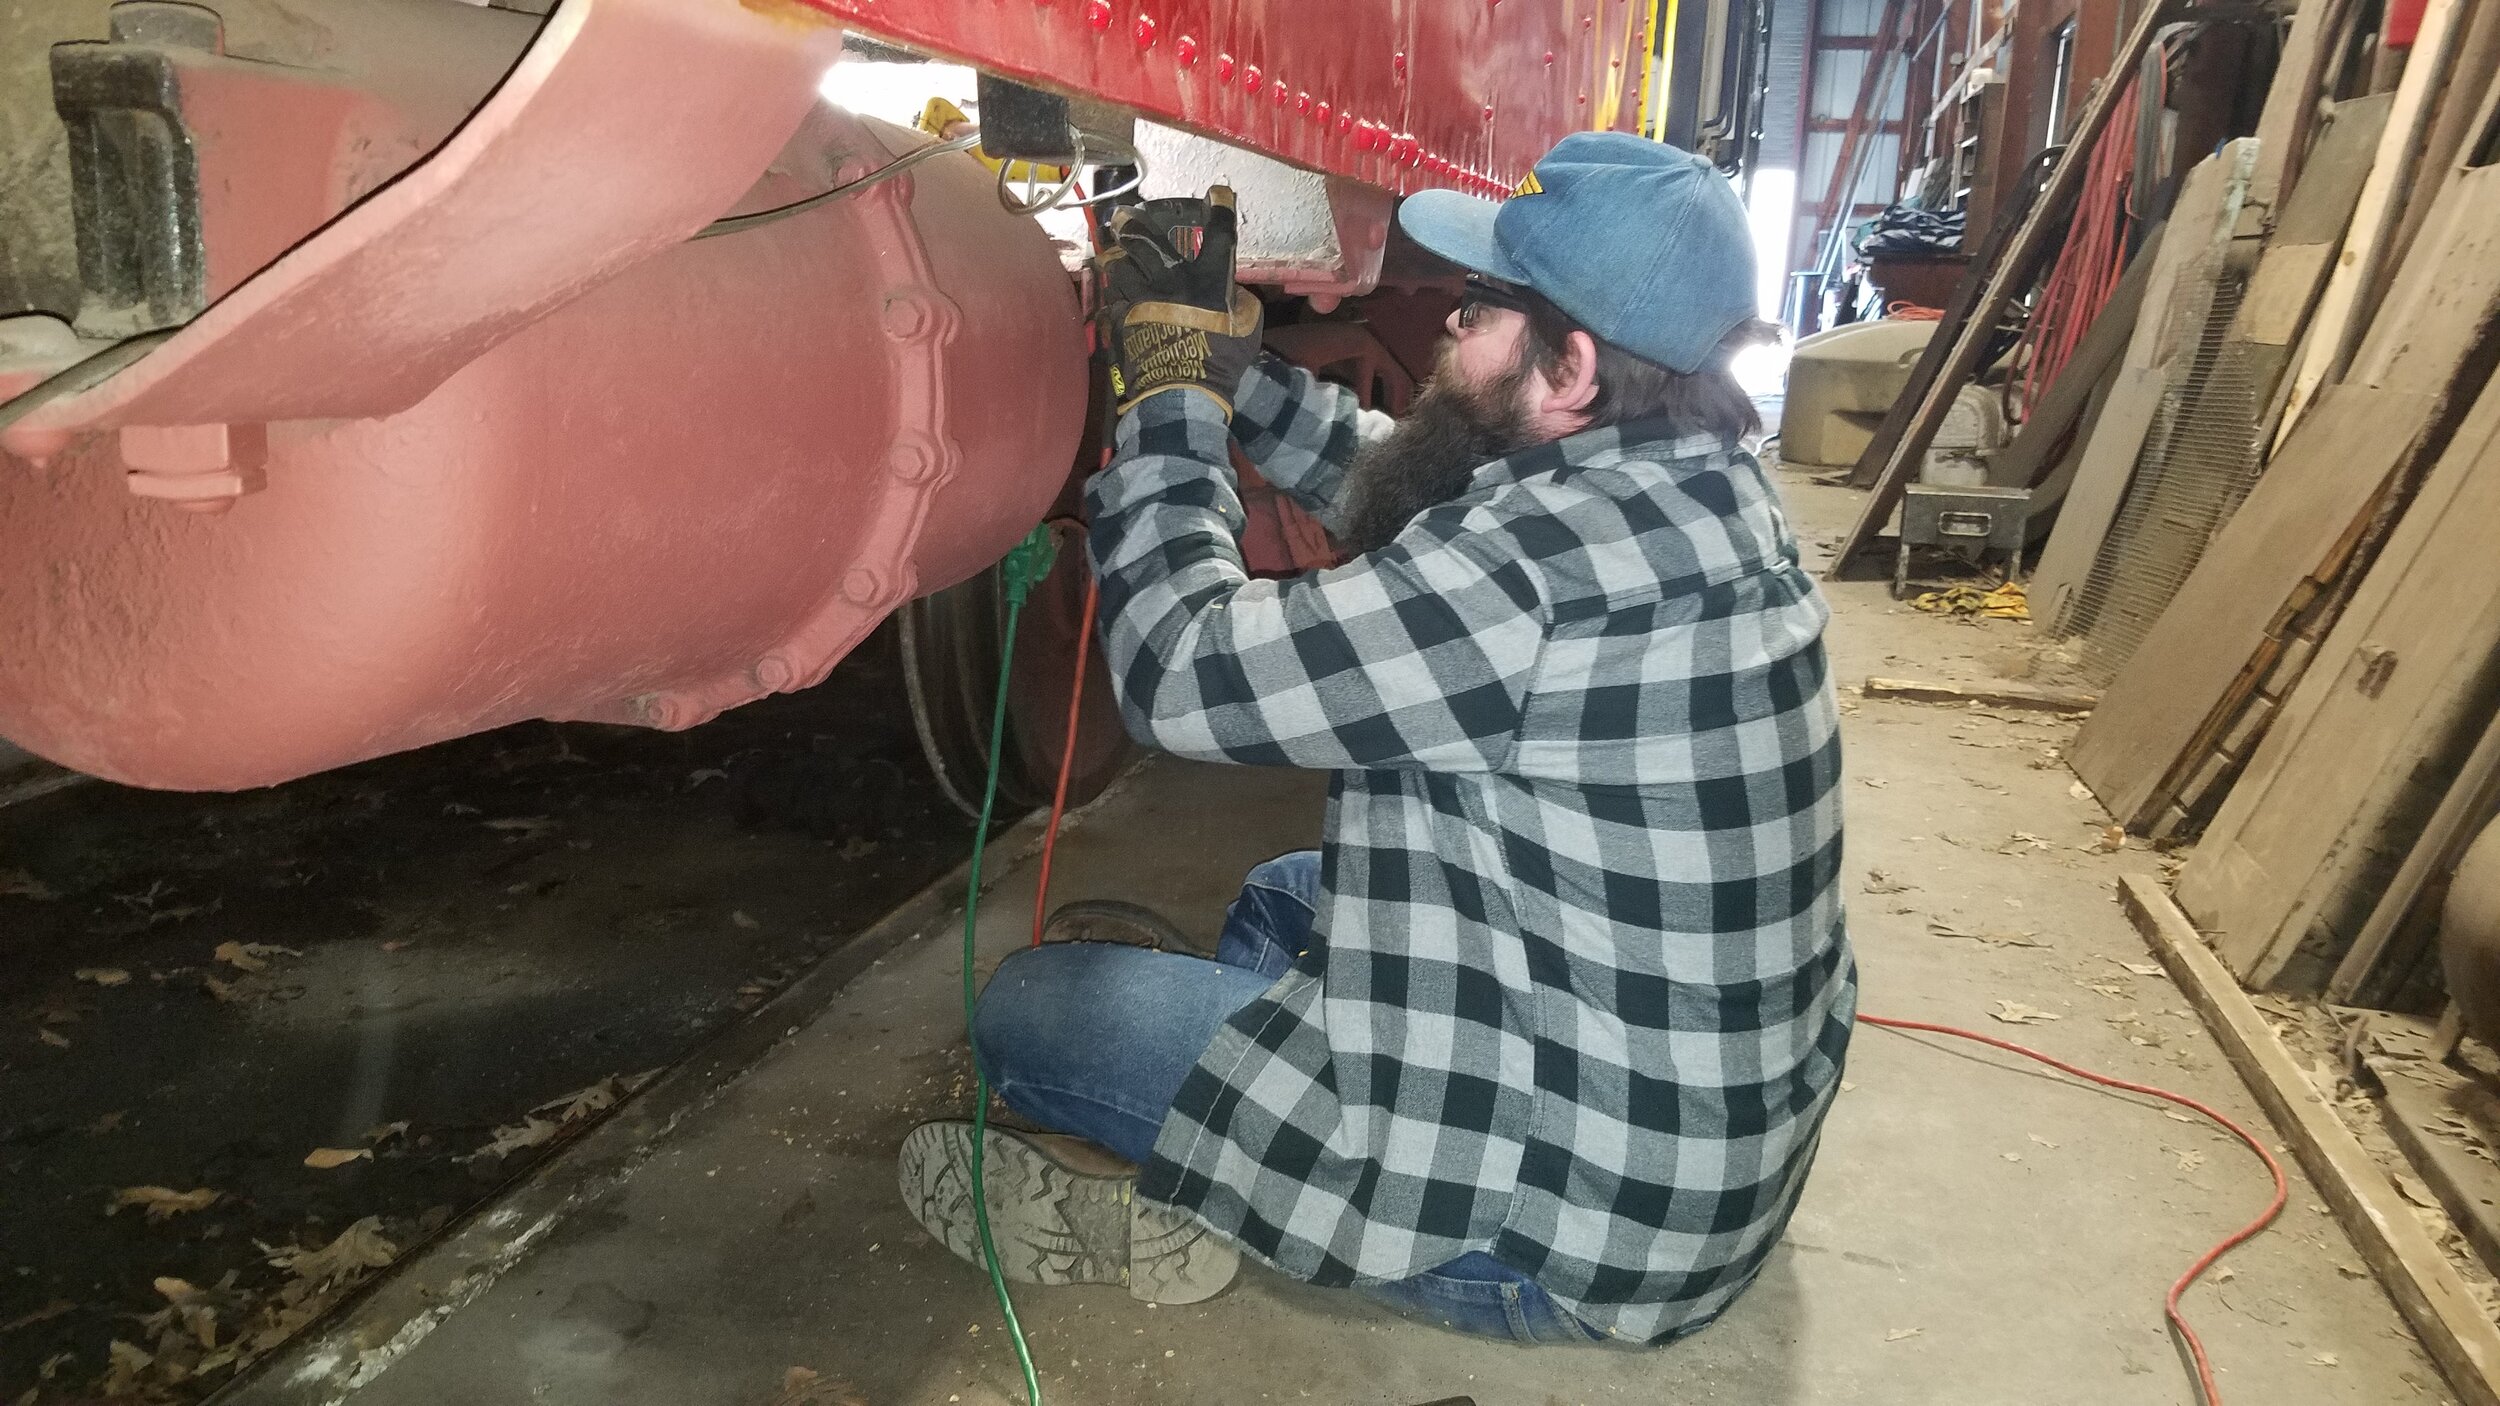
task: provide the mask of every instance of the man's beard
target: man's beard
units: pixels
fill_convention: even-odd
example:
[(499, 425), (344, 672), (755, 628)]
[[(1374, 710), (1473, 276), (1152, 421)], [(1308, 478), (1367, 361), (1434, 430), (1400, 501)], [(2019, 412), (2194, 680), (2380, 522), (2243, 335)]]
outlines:
[(1535, 436), (1521, 402), (1529, 373), (1526, 356), (1482, 386), (1471, 386), (1457, 378), (1445, 348), (1440, 365), (1390, 433), (1359, 448), (1347, 469), (1342, 544), (1357, 555), (1386, 546), (1419, 514), (1461, 496), (1479, 467), (1534, 443)]

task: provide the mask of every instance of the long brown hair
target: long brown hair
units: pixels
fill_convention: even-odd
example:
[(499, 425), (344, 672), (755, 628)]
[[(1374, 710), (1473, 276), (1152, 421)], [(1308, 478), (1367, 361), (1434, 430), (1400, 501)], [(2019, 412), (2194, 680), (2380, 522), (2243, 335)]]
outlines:
[[(1733, 377), (1733, 356), (1751, 346), (1775, 344), (1782, 332), (1776, 324), (1753, 318), (1731, 330), (1701, 369), (1685, 374), (1652, 362), (1589, 332), (1596, 349), (1596, 396), (1585, 410), (1589, 429), (1654, 418), (1668, 419), (1682, 433), (1714, 433), (1735, 440), (1760, 434), (1763, 425), (1755, 404)], [(1565, 373), (1570, 359), (1569, 334), (1589, 330), (1531, 288), (1515, 290), (1526, 307), (1528, 337), (1521, 350), (1526, 362), (1553, 379)]]

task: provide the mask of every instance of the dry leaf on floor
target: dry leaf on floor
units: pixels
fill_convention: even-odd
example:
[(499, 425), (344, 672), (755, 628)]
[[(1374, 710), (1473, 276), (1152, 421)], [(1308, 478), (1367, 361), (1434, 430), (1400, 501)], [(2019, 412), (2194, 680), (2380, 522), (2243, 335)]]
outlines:
[(238, 994), (237, 988), (231, 984), (212, 976), (203, 976), (202, 981), (203, 989), (220, 1003), (229, 1003), (236, 999)]
[(362, 1136), (369, 1145), (377, 1147), (386, 1141), (404, 1136), (410, 1127), (409, 1120), (400, 1120), (382, 1124), (367, 1130)]
[(37, 1032), (38, 1039), (46, 1045), (63, 1049), (70, 1048), (72, 1042), (52, 1029), (40, 1027)]
[(281, 955), (299, 957), (305, 954), (300, 950), (273, 944), (230, 941), (219, 944), (213, 951), (214, 958), (249, 974), (266, 970), (269, 958)]
[(2090, 802), (2096, 799), (2092, 790), (2081, 781), (2071, 782), (2068, 789), (2071, 797), (2080, 801)]
[(1887, 1333), (1886, 1342), (1893, 1342), (1905, 1340), (1922, 1334), (1923, 1329), (1915, 1327), (1894, 1329)]
[(2421, 1180), (2409, 1174), (2399, 1172), (2392, 1174), (2392, 1178), (2401, 1194), (2416, 1206), (2431, 1209), (2441, 1209), (2438, 1199)]
[(0, 869), (0, 896), (22, 897), (38, 901), (54, 901), (59, 895), (23, 869)]
[(2016, 1001), (2001, 999), (1995, 1002), (1989, 1013), (1997, 1021), (2013, 1024), (2026, 1024), (2061, 1019), (2060, 1015)]
[(2009, 1151), (2000, 1154), (2002, 1160), (2011, 1163), (2020, 1163), (2023, 1159), (2021, 1154)]
[(154, 1355), (126, 1341), (115, 1339), (108, 1346), (110, 1368), (97, 1389), (106, 1397), (135, 1396), (141, 1384), (142, 1377), (154, 1363)]
[(2124, 848), (2126, 833), (2122, 826), (2110, 825), (2101, 828), (2093, 843), (2076, 847), (2088, 853), (2097, 854), (2114, 853)]
[(336, 1148), (316, 1148), (304, 1158), (303, 1165), (316, 1170), (333, 1169), (355, 1161), (373, 1158), (373, 1152), (370, 1146), (352, 1149)]
[(2319, 1353), (2310, 1359), (2310, 1365), (2326, 1367), (2335, 1367), (2339, 1365), (2339, 1357), (2333, 1353)]
[(1864, 891), (1870, 894), (1893, 894), (1908, 891), (1912, 886), (1895, 881), (1886, 871), (1871, 868), (1867, 873), (1867, 880), (1864, 886)]
[(2339, 1262), (2335, 1267), (2339, 1275), (2347, 1278), (2358, 1279), (2368, 1278), (2369, 1270), (2361, 1264), (2349, 1262)]
[(1883, 788), (1889, 784), (1885, 779), (1871, 777), (1859, 777), (1861, 784), (1872, 788)]
[(2078, 981), (2078, 984), (2097, 993), (2116, 999), (2128, 999), (2132, 993), (2122, 984), (2110, 982)]
[(532, 838), (556, 828), (556, 822), (545, 816), (534, 816), (497, 819), (482, 822), (485, 828), (505, 833), (508, 839), (521, 839)]
[(2026, 832), (2015, 832), (2003, 843), (1993, 848), (1994, 853), (2014, 855), (2022, 855), (2051, 848), (2051, 842), (2037, 835)]
[(731, 915), (731, 920), (736, 927), (746, 930), (754, 930), (760, 928), (761, 924), (758, 920), (742, 910), (736, 910)]
[(2037, 1133), (2031, 1133), (2027, 1135), (2032, 1143), (2047, 1149), (2056, 1149), (2060, 1144)]
[(66, 1299), (55, 1299), (38, 1308), (0, 1323), (0, 1336), (64, 1315), (76, 1309), (77, 1305), (74, 1301)]
[(2136, 962), (2120, 961), (2116, 963), (2133, 974), (2141, 976), (2158, 976), (2163, 974), (2163, 968), (2158, 962)]
[(89, 967), (77, 969), (73, 974), (75, 979), (104, 987), (117, 987), (128, 983), (132, 976), (126, 969)]
[(559, 1130), (558, 1123), (526, 1115), (520, 1123), (495, 1127), (491, 1142), (465, 1160), (505, 1156), (514, 1152), (541, 1146), (553, 1140)]
[(2205, 1160), (2205, 1154), (2201, 1151), (2195, 1150), (2165, 1149), (2173, 1152), (2176, 1157), (2178, 1171), (2191, 1172), (2200, 1168)]
[(173, 1216), (203, 1210), (217, 1202), (223, 1193), (207, 1187), (181, 1193), (162, 1186), (138, 1186), (120, 1189), (106, 1209), (106, 1215), (116, 1214), (121, 1209), (136, 1207), (143, 1209), (150, 1223), (159, 1223)]
[(350, 1225), (329, 1243), (317, 1249), (289, 1246), (266, 1250), (267, 1262), (299, 1279), (319, 1283), (387, 1266), (398, 1256), (397, 1246), (381, 1235), (379, 1217), (366, 1217)]
[(771, 1399), (769, 1406), (866, 1406), (866, 1399), (847, 1383), (834, 1379), (826, 1379), (813, 1369), (793, 1366), (786, 1371), (780, 1391)]
[(2000, 931), (1980, 932), (1966, 930), (1940, 920), (1931, 920), (1928, 927), (1931, 934), (1942, 937), (1976, 941), (1992, 945), (2037, 948), (2046, 945), (2032, 939), (2031, 934)]
[(121, 1126), (127, 1115), (127, 1110), (114, 1110), (101, 1115), (82, 1126), (82, 1130), (91, 1136), (100, 1136), (116, 1130)]

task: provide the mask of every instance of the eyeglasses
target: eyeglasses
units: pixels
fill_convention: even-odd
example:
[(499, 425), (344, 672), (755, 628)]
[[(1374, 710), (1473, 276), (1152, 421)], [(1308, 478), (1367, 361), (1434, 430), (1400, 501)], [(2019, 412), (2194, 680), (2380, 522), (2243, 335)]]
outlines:
[(1528, 308), (1526, 301), (1518, 292), (1489, 280), (1470, 277), (1464, 282), (1457, 309), (1458, 326), (1463, 330), (1473, 331), (1480, 327), (1482, 309), (1489, 307), (1525, 313)]

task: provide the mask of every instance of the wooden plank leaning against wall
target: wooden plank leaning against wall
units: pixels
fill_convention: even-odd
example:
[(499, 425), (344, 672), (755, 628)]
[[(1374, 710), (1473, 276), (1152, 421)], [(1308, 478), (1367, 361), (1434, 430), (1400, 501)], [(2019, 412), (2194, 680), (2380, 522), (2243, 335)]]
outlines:
[[(2441, 402), (2427, 436), (2438, 457), (2339, 621), (2219, 811), (2179, 881), (2181, 906), (2210, 931), (2232, 969), (2251, 984), (2310, 983), (2365, 920), (2372, 880), (2393, 870), (2436, 799), (2419, 788), (2447, 777), (2481, 719), (2466, 720), (2490, 695), (2479, 675), (2500, 645), (2485, 610), (2500, 609), (2500, 553), (2491, 549), (2489, 524), (2500, 519), (2500, 406), (2486, 384), (2500, 343), (2500, 164), (2479, 164), (2500, 136), (2500, 89), (2480, 99), (2476, 119), (2352, 365), (2347, 384), (2415, 391)], [(2291, 971), (2315, 925), (2321, 942)], [(2442, 431), (2464, 414), (2451, 439)]]

